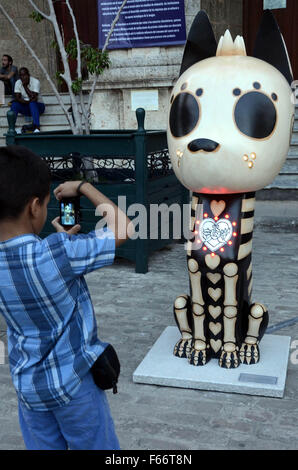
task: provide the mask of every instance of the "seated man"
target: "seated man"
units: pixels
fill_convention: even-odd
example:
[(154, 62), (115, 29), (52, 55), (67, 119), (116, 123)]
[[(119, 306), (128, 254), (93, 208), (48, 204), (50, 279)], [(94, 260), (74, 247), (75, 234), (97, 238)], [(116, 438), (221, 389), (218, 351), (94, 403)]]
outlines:
[(25, 116), (32, 116), (33, 120), (33, 132), (40, 132), (40, 115), (44, 113), (45, 107), (42, 97), (40, 93), (40, 83), (38, 79), (31, 77), (28, 68), (22, 67), (19, 72), (20, 79), (16, 82), (15, 87), (15, 100), (11, 106), (11, 110), (15, 113), (17, 118), (19, 112)]
[(4, 82), (5, 88), (5, 95), (10, 95), (14, 98), (14, 88), (15, 84), (18, 79), (18, 68), (13, 65), (13, 61), (12, 57), (6, 54), (2, 56), (2, 67), (0, 71), (0, 80)]

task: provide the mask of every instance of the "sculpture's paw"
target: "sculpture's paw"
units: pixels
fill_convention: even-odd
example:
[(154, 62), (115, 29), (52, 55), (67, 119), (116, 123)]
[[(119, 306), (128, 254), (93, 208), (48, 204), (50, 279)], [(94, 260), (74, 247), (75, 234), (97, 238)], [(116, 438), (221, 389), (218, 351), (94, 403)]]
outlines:
[(206, 350), (196, 350), (193, 348), (188, 358), (188, 360), (191, 365), (198, 366), (202, 366), (206, 364), (207, 362), (207, 355)]
[(235, 346), (235, 345), (231, 343), (226, 343), (222, 348), (221, 357), (220, 355), (219, 362), (219, 366), (223, 368), (232, 369), (236, 368), (240, 365), (239, 352), (239, 348)]
[(174, 348), (174, 353), (173, 351), (174, 356), (182, 358), (187, 358), (189, 355), (191, 350), (192, 344), (192, 340), (191, 338), (189, 339), (180, 339), (176, 344)]
[(208, 353), (208, 349), (206, 348), (206, 344), (204, 341), (196, 340), (192, 349), (188, 357), (188, 360), (191, 365), (198, 366), (203, 366), (207, 364), (211, 357)]
[(248, 365), (255, 364), (259, 362), (260, 356), (259, 347), (257, 343), (250, 344), (245, 342), (244, 342), (241, 347), (240, 352), (240, 361), (244, 364)]

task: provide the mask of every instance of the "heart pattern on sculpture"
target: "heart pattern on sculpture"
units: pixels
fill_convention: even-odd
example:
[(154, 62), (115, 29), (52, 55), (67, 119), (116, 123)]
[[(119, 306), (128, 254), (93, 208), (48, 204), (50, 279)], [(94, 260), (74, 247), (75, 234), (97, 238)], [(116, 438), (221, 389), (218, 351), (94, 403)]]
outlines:
[(213, 336), (217, 336), (220, 332), (222, 328), (221, 323), (217, 322), (219, 323), (210, 322), (209, 325), (209, 327), (210, 331), (215, 335)]
[(201, 239), (205, 245), (210, 251), (215, 252), (228, 243), (232, 236), (233, 232), (233, 228), (231, 222), (227, 219), (220, 219), (218, 222), (210, 218), (205, 218), (200, 225), (199, 234)]
[(218, 255), (212, 256), (209, 254), (205, 256), (205, 261), (207, 266), (212, 270), (214, 270), (219, 266), (221, 259)]
[(224, 211), (226, 207), (226, 203), (222, 200), (218, 202), (218, 201), (213, 200), (210, 205), (211, 210), (214, 216), (218, 216)]
[(216, 289), (210, 288), (208, 290), (209, 297), (210, 296), (216, 303), (217, 301), (220, 297), (222, 293), (222, 290), (219, 288)]
[(213, 274), (211, 273), (207, 273), (207, 278), (213, 283), (211, 284), (216, 284), (220, 281), (221, 277), (221, 274), (217, 273)]
[(210, 344), (212, 348), (215, 352), (216, 353), (220, 350), (222, 343), (223, 342), (219, 339), (215, 341), (216, 340), (211, 339)]
[(211, 316), (215, 319), (221, 315), (221, 307), (219, 306), (213, 307), (215, 306), (209, 305), (208, 309)]

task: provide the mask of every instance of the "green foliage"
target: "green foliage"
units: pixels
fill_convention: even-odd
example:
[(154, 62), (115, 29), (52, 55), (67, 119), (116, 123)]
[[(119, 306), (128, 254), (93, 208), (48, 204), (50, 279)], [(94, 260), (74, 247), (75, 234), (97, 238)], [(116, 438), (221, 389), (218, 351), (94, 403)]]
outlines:
[[(110, 66), (110, 60), (107, 52), (102, 53), (98, 48), (95, 48), (80, 41), (82, 66), (91, 74), (99, 75), (103, 73), (104, 70)], [(66, 44), (65, 49), (70, 60), (76, 60), (78, 51), (77, 48), (77, 42), (75, 38), (73, 38)], [(79, 93), (82, 89), (83, 83), (83, 79), (77, 79), (72, 82), (72, 89), (75, 94)]]
[(39, 23), (43, 21), (44, 19), (44, 18), (41, 14), (36, 11), (33, 11), (29, 16), (29, 18), (33, 19), (36, 23)]
[[(110, 67), (110, 59), (107, 51), (103, 53), (99, 48), (95, 48), (80, 41), (82, 68), (86, 71), (93, 75), (99, 76), (106, 69)], [(76, 60), (78, 51), (77, 48), (77, 42), (75, 38), (73, 38), (66, 44), (65, 49), (69, 60)], [(74, 93), (78, 94), (82, 90), (83, 82), (85, 78), (83, 72), (83, 79), (76, 78), (72, 83), (72, 89)], [(41, 14), (34, 10), (29, 16), (36, 22), (39, 23), (45, 19)], [(59, 85), (63, 84), (62, 71), (57, 71), (56, 76)], [(59, 52), (59, 48), (56, 40), (51, 41), (51, 47)]]
[(72, 82), (72, 89), (75, 94), (79, 93), (82, 89), (83, 81), (82, 79), (76, 79), (76, 80)]
[[(65, 47), (65, 49), (67, 53), (69, 58), (72, 59), (76, 59), (77, 57), (77, 46), (76, 39), (74, 38), (72, 39), (71, 39)], [(82, 43), (81, 44), (82, 46)]]
[[(90, 74), (98, 75), (102, 74), (104, 70), (110, 66), (110, 60), (107, 52), (102, 53), (101, 50), (98, 49), (80, 42), (81, 50), (81, 57), (83, 65), (85, 66)], [(69, 58), (73, 60), (77, 59), (77, 43), (75, 37), (68, 42), (65, 48)]]
[(58, 50), (58, 44), (56, 40), (53, 40), (50, 45), (51, 45), (52, 48)]
[(109, 68), (110, 62), (109, 56), (107, 52), (102, 53), (99, 49), (91, 47), (92, 46), (87, 46), (82, 49), (82, 58), (86, 65), (88, 71), (90, 74), (101, 75), (105, 69)]
[(57, 73), (56, 71), (56, 78), (59, 85), (62, 85), (64, 81), (61, 75), (62, 75), (62, 72), (58, 71)]

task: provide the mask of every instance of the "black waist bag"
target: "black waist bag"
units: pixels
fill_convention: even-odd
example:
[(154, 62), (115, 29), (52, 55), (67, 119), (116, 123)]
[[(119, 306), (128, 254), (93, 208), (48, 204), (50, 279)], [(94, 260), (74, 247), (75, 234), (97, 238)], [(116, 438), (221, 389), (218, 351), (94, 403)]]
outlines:
[(91, 371), (95, 383), (100, 389), (104, 390), (113, 389), (113, 393), (116, 394), (117, 392), (117, 384), (120, 372), (120, 363), (116, 352), (112, 345), (108, 345), (107, 347), (92, 366)]

